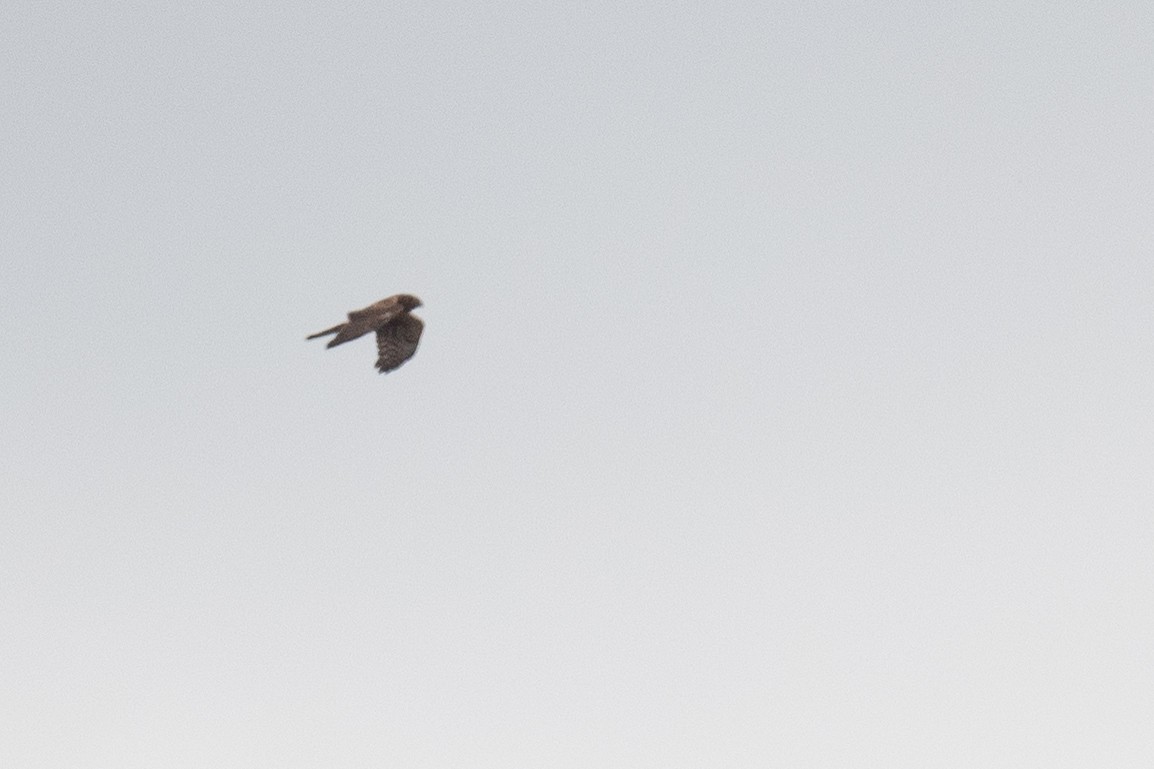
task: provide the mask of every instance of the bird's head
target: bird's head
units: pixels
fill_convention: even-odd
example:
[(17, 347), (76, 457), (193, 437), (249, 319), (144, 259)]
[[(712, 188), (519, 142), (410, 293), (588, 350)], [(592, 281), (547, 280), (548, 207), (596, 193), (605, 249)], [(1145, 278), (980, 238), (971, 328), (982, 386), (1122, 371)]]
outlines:
[(420, 299), (415, 296), (406, 294), (402, 294), (397, 297), (397, 301), (406, 311), (410, 311), (423, 305)]

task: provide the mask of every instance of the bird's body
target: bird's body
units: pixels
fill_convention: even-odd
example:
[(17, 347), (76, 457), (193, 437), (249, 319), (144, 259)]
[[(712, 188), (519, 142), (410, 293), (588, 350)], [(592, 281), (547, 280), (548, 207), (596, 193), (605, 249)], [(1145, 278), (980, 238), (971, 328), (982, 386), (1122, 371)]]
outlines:
[(311, 335), (306, 338), (312, 339), (335, 334), (326, 346), (330, 348), (372, 332), (376, 332), (378, 348), (378, 358), (376, 366), (381, 373), (392, 371), (404, 363), (415, 353), (423, 328), (423, 322), (416, 316), (410, 314), (412, 309), (422, 306), (418, 297), (406, 294), (399, 294), (374, 303), (365, 308), (348, 312), (348, 321)]

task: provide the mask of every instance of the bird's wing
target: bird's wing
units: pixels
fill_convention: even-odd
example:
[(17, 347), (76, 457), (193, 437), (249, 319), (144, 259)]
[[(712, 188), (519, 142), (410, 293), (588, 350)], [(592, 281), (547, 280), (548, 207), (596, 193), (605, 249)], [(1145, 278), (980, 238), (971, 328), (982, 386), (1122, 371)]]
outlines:
[(377, 328), (377, 342), (379, 356), (375, 367), (382, 373), (394, 370), (410, 358), (416, 351), (423, 328), (423, 322), (418, 318), (410, 314), (404, 314)]
[(354, 322), (371, 319), (378, 324), (385, 324), (405, 310), (395, 296), (391, 296), (362, 309), (349, 312), (348, 317), (350, 321)]
[(404, 308), (394, 297), (390, 297), (360, 310), (356, 310), (348, 313), (348, 322), (339, 326), (335, 337), (328, 343), (327, 347), (333, 347), (372, 332), (390, 323), (404, 312)]

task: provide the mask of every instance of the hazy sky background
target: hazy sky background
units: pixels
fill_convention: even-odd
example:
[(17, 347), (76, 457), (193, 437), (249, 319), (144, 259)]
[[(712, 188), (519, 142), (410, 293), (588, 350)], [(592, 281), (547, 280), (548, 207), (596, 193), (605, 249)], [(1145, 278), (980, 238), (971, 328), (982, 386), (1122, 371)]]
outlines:
[[(25, 768), (390, 767), (1151, 767), (1154, 763), (1154, 151), (1154, 4), (999, 1), (963, 3), (14, 3), (1, 27), (0, 428), (0, 765)], [(421, 296), (427, 329), (418, 355), (397, 373), (377, 375), (371, 338), (333, 350), (303, 339), (354, 309), (401, 290)]]

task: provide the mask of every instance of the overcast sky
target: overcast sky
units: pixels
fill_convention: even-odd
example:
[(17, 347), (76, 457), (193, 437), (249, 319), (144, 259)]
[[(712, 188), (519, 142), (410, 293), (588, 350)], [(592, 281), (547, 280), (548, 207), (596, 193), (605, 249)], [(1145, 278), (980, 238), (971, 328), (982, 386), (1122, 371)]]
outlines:
[[(24, 769), (452, 767), (659, 769), (710, 767), (1149, 767), (1154, 765), (1154, 151), (1154, 4), (1133, 2), (594, 2), (14, 3), (0, 28), (0, 323), (0, 764)], [(416, 357), (392, 375), (377, 375), (371, 337), (330, 350), (303, 337), (388, 294), (416, 293), (427, 329)]]

